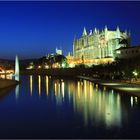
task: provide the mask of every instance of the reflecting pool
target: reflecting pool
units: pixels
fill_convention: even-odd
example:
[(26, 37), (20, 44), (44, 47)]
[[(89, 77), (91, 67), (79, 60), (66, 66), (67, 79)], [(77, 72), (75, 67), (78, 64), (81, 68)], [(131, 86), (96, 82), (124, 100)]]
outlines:
[(0, 90), (0, 123), (1, 121), (0, 130), (0, 138), (140, 138), (140, 99), (139, 97), (117, 92), (104, 86), (100, 86), (89, 81), (85, 80), (77, 79), (57, 78), (49, 76), (44, 76), (38, 75), (36, 76), (30, 75), (20, 77), (21, 84), (16, 86), (15, 89), (9, 90), (4, 92)]

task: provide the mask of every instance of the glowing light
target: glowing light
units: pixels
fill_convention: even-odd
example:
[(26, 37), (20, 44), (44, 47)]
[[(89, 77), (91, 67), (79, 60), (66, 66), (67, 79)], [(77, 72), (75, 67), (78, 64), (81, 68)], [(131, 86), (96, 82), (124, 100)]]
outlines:
[(116, 51), (117, 54), (121, 54), (121, 51), (119, 50)]
[(62, 63), (62, 68), (65, 68), (66, 64), (65, 66), (65, 63)]
[(48, 69), (50, 67), (47, 65), (45, 65), (45, 69)]
[(134, 76), (136, 76), (137, 78), (138, 74), (137, 71), (133, 71)]
[(33, 69), (33, 66), (30, 66), (25, 69)]

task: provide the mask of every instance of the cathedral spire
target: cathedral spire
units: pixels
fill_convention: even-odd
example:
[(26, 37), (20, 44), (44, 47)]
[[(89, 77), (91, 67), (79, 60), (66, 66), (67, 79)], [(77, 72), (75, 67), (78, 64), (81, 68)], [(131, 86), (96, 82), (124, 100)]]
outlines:
[(125, 30), (125, 34), (127, 35), (127, 30)]
[(118, 25), (116, 30), (117, 36), (115, 37), (120, 38), (120, 30)]
[(94, 33), (97, 33), (97, 30), (95, 26)]
[(128, 34), (130, 35), (128, 36), (131, 36), (131, 32), (130, 29)]
[(76, 35), (74, 35), (74, 41), (76, 41)]
[(92, 31), (91, 29), (89, 35), (92, 35)]
[(73, 43), (76, 44), (77, 41), (76, 36), (75, 34), (74, 37)]
[(119, 26), (118, 25), (116, 31), (120, 32)]
[(85, 26), (83, 32), (82, 36), (86, 36), (87, 34), (87, 32)]
[(107, 25), (105, 25), (105, 29), (103, 30), (107, 31), (108, 30)]

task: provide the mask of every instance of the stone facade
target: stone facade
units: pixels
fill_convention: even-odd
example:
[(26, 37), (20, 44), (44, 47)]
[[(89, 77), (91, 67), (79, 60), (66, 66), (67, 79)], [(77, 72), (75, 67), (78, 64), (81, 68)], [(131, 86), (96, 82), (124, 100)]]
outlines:
[(115, 50), (121, 47), (125, 47), (130, 46), (130, 33), (127, 33), (127, 31), (123, 32), (120, 31), (119, 27), (114, 31), (110, 30), (106, 27), (105, 26), (104, 30), (100, 31), (95, 28), (93, 33), (91, 29), (90, 33), (87, 33), (85, 27), (81, 38), (77, 39), (76, 37), (74, 38), (73, 47), (73, 54), (76, 59), (86, 59), (93, 58), (91, 59), (110, 58), (114, 58), (114, 50)]

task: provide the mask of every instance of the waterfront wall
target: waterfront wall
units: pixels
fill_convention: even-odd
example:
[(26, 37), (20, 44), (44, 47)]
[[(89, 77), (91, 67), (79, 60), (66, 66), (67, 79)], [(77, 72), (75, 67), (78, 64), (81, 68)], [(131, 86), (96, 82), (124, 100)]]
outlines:
[(14, 80), (4, 79), (0, 79), (0, 89), (1, 89), (13, 86), (18, 84), (19, 82)]
[(32, 75), (37, 75), (35, 74), (40, 75), (45, 75), (60, 76), (71, 76), (84, 75), (88, 76), (89, 75), (94, 74), (94, 73), (93, 69), (87, 68), (89, 69), (83, 68), (69, 68), (63, 69), (63, 68), (61, 69), (44, 69), (30, 70), (22, 71), (21, 74)]

